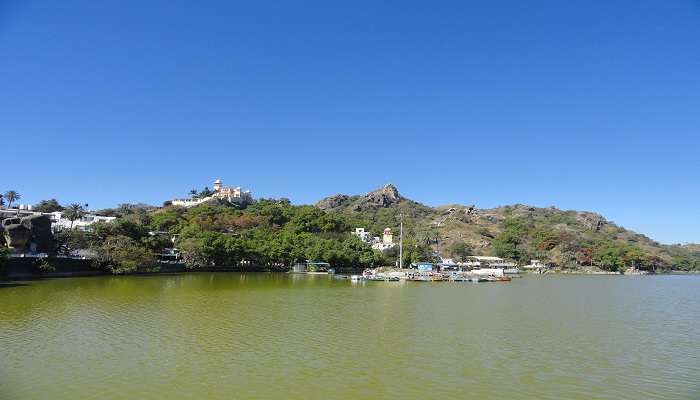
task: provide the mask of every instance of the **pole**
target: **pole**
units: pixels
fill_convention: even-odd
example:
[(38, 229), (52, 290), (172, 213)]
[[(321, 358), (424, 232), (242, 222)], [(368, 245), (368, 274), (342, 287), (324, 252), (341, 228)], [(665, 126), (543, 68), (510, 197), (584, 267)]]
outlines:
[(403, 216), (404, 215), (400, 214), (400, 234), (399, 253), (400, 251), (399, 258), (399, 267), (401, 270), (403, 266), (402, 259), (402, 251), (403, 245), (402, 247), (403, 229)]

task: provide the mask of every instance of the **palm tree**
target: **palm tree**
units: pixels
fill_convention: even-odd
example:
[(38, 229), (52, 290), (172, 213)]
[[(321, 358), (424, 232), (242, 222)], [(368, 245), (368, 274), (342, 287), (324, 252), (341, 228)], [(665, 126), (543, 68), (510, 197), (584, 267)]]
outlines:
[(62, 217), (67, 219), (71, 221), (70, 229), (74, 228), (73, 227), (74, 221), (79, 219), (83, 217), (86, 213), (85, 208), (81, 205), (76, 203), (72, 203), (62, 212)]
[(4, 194), (4, 198), (6, 198), (8, 202), (8, 208), (11, 208), (13, 202), (20, 199), (21, 195), (17, 192), (13, 190), (9, 190)]

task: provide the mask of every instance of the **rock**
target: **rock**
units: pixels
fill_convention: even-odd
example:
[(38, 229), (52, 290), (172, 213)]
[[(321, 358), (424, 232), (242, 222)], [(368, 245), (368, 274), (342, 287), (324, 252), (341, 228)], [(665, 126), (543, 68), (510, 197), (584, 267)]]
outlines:
[(592, 229), (599, 232), (607, 222), (603, 217), (597, 214), (589, 212), (579, 212), (576, 217), (577, 222), (589, 229)]
[[(5, 224), (9, 220), (5, 220), (3, 223), (5, 241), (7, 246), (20, 251), (26, 249), (31, 241), (32, 233), (30, 229), (20, 223), (15, 223)], [(16, 220), (14, 218), (10, 220)]]
[(350, 198), (349, 196), (341, 194), (337, 194), (326, 198), (318, 202), (316, 206), (322, 210), (326, 210), (339, 207), (345, 204)]
[(385, 208), (397, 203), (403, 199), (395, 186), (391, 184), (388, 184), (381, 188), (365, 195), (360, 198), (356, 206), (359, 210), (369, 208)]
[(31, 241), (35, 247), (37, 252), (49, 253), (53, 251), (54, 245), (53, 235), (51, 229), (51, 222), (49, 217), (45, 215), (33, 215), (21, 219), (21, 223), (31, 231)]

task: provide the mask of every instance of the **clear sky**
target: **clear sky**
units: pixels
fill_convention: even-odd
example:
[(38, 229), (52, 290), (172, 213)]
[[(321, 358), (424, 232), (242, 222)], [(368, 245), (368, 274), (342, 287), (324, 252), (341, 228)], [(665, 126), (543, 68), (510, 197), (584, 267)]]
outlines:
[(0, 190), (15, 189), (23, 195), (23, 204), (54, 197), (65, 203), (80, 202), (97, 209), (131, 201), (156, 204), (222, 178), (224, 183), (252, 189), (255, 197), (287, 197), (296, 203), (309, 203), (334, 193), (362, 194), (391, 181), (404, 195), (430, 205), (458, 203), (488, 207), (516, 203), (594, 211), (662, 242), (700, 242), (700, 0), (407, 1), (71, 1), (0, 1)]

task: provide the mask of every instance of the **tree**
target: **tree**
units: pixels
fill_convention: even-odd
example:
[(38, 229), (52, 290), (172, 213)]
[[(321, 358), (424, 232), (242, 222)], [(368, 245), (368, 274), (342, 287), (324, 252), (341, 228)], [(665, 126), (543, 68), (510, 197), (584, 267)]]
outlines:
[(597, 249), (595, 253), (594, 258), (597, 264), (603, 269), (609, 271), (616, 272), (622, 269), (624, 265), (621, 255), (620, 249), (611, 245), (605, 247)]
[(527, 228), (522, 220), (518, 218), (508, 217), (503, 224), (503, 230), (493, 239), (492, 244), (497, 256), (516, 260), (520, 260), (524, 255), (518, 245), (521, 243), (522, 239), (526, 234)]
[(3, 194), (0, 194), (0, 207), (4, 207), (5, 203), (5, 200)]
[(177, 209), (169, 208), (171, 209), (160, 210), (152, 214), (150, 219), (150, 223), (152, 228), (157, 231), (168, 231), (172, 229), (178, 225), (182, 221), (181, 214), (182, 214), (181, 210)]
[(55, 198), (47, 200), (43, 200), (34, 206), (34, 211), (45, 213), (49, 213), (57, 211), (63, 211), (65, 208), (59, 204)]
[(97, 249), (98, 253), (98, 263), (106, 266), (115, 274), (145, 271), (152, 271), (157, 270), (156, 259), (153, 253), (146, 248), (130, 238), (123, 236), (113, 236), (104, 241)]
[(191, 198), (195, 198), (196, 197), (198, 192), (197, 191), (196, 189), (192, 189), (189, 192), (189, 196), (190, 194)]
[(73, 227), (74, 221), (80, 219), (87, 213), (82, 205), (76, 203), (72, 203), (62, 212), (62, 217), (67, 219), (71, 221), (70, 228), (71, 230)]
[(622, 257), (625, 266), (630, 267), (635, 269), (639, 269), (639, 267), (644, 266), (648, 263), (648, 258), (642, 249), (636, 246), (630, 246), (624, 249), (624, 253)]
[(201, 198), (205, 198), (211, 196), (213, 193), (209, 188), (205, 186), (203, 190), (199, 193), (199, 197)]
[(21, 195), (17, 192), (13, 190), (10, 190), (6, 192), (5, 191), (4, 198), (7, 199), (8, 204), (8, 208), (12, 208), (12, 203), (16, 201), (21, 199)]
[(69, 255), (72, 251), (80, 249), (88, 249), (97, 245), (97, 237), (92, 233), (79, 230), (62, 230), (54, 234), (54, 238), (56, 249), (59, 254)]
[(450, 256), (459, 262), (464, 261), (472, 252), (472, 248), (466, 243), (462, 241), (457, 241), (448, 246), (447, 251)]

